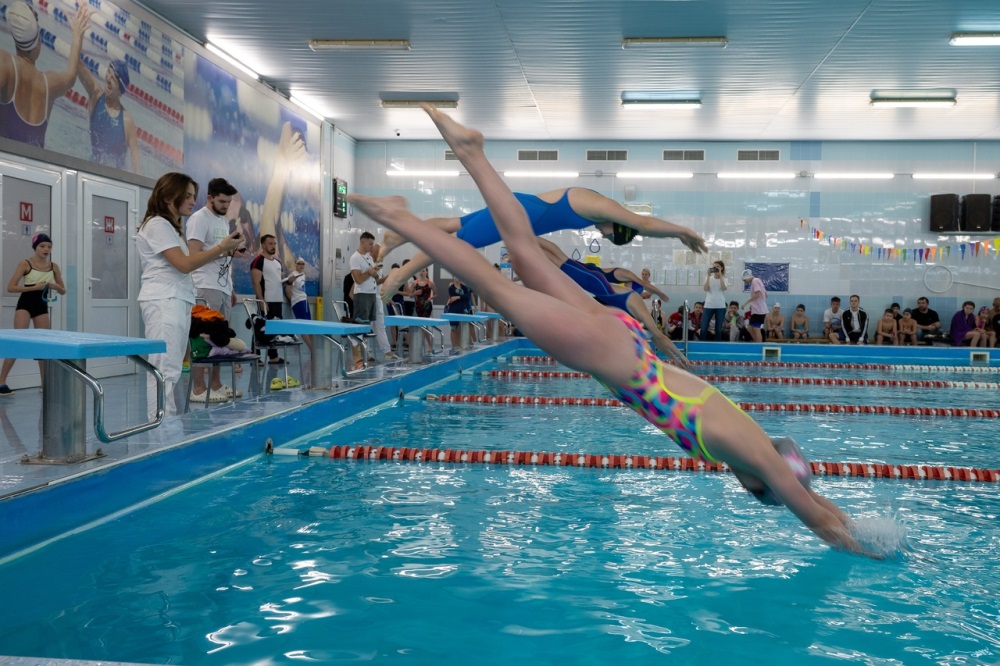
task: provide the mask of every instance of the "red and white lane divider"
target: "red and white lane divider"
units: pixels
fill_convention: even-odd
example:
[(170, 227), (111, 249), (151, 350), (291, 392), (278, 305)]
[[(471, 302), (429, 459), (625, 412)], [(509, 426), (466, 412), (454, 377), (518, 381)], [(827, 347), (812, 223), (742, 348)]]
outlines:
[[(746, 411), (800, 412), (858, 414), (883, 414), (909, 416), (966, 417), (975, 418), (1000, 418), (1000, 409), (909, 407), (886, 406), (880, 405), (844, 405), (820, 403), (761, 403), (739, 402), (739, 406)], [(501, 405), (593, 406), (612, 407), (622, 406), (621, 402), (615, 398), (526, 396), (466, 394), (427, 394), (423, 399), (437, 402)]]
[[(268, 451), (275, 454), (325, 456), (330, 458), (360, 461), (397, 461), (509, 465), (514, 466), (559, 466), (616, 469), (643, 469), (718, 473), (731, 471), (725, 463), (709, 463), (688, 457), (652, 456), (628, 454), (594, 454), (553, 452), (464, 450), (360, 445), (362, 446), (338, 445), (327, 450), (316, 446), (304, 451), (287, 448), (277, 448)], [(812, 475), (913, 480), (942, 480), (974, 482), (1000, 482), (1000, 469), (991, 469), (922, 465), (895, 465), (882, 463), (835, 462), (810, 462)]]
[[(864, 379), (798, 377), (755, 376), (719, 375), (699, 375), (706, 381), (713, 383), (723, 382), (804, 385), (845, 386), (911, 387), (918, 388), (967, 388), (1000, 390), (1000, 383), (990, 382), (971, 382), (920, 380)], [(566, 371), (490, 370), (481, 372), (481, 376), (490, 378), (511, 380), (520, 379), (584, 379), (592, 377), (587, 373)]]

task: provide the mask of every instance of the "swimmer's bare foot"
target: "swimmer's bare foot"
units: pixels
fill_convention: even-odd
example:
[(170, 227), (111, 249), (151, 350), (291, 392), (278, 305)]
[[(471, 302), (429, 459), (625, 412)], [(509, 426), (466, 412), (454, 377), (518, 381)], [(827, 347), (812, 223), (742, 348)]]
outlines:
[(387, 229), (384, 234), (377, 260), (380, 262), (390, 253), (395, 249), (408, 241), (395, 232)]
[(381, 286), (381, 298), (383, 302), (387, 303), (391, 301), (398, 291), (406, 282), (408, 276), (404, 274), (403, 268), (396, 268), (391, 270), (387, 275)]
[(446, 114), (427, 104), (421, 104), (421, 108), (428, 114), (447, 143), (459, 157), (464, 154), (483, 152), (484, 137), (481, 132), (462, 125)]
[(409, 211), (404, 198), (396, 195), (384, 197), (371, 197), (353, 193), (348, 195), (347, 200), (373, 220), (381, 222), (396, 229), (394, 222), (398, 221), (404, 223), (408, 220), (419, 221)]

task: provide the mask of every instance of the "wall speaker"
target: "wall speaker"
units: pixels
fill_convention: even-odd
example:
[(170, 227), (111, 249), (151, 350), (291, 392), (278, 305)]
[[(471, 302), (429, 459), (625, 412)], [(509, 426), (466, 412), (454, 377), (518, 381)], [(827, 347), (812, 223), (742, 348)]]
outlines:
[(958, 194), (937, 194), (930, 197), (930, 232), (959, 232), (960, 208), (960, 199)]
[(992, 198), (990, 194), (969, 194), (962, 197), (962, 211), (960, 225), (961, 231), (976, 232), (989, 232), (991, 228), (992, 216)]

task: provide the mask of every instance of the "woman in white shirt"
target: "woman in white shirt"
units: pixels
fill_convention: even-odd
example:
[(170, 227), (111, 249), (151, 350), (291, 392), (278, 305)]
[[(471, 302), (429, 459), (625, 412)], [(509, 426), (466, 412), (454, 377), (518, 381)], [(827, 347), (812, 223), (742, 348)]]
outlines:
[[(148, 202), (147, 210), (138, 232), (136, 242), (142, 269), (141, 285), (138, 298), (144, 322), (145, 337), (165, 340), (167, 348), (165, 353), (149, 355), (149, 362), (163, 374), (165, 393), (165, 416), (178, 413), (173, 391), (180, 378), (190, 325), (190, 311), (195, 302), (195, 291), (190, 272), (236, 250), (243, 242), (238, 230), (210, 249), (190, 254), (183, 233), (181, 218), (192, 214), (198, 187), (188, 175), (172, 172), (159, 177)], [(151, 419), (156, 413), (155, 378), (150, 374), (147, 383), (147, 401)]]
[(707, 294), (704, 303), (704, 310), (701, 327), (700, 338), (703, 342), (709, 340), (709, 322), (715, 317), (714, 340), (719, 341), (723, 340), (723, 326), (727, 305), (724, 293), (728, 287), (725, 280), (725, 264), (719, 259), (709, 268), (703, 286), (704, 290)]

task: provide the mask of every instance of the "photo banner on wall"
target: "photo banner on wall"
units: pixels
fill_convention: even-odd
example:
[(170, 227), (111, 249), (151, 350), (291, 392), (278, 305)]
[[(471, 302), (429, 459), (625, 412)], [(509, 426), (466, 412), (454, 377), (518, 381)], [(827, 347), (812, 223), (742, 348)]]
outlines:
[[(744, 262), (744, 268), (751, 270), (754, 276), (761, 279), (764, 285), (765, 289), (768, 293), (789, 292), (789, 263), (770, 263)], [(743, 283), (743, 291), (749, 292), (750, 288), (750, 283)]]
[(874, 246), (842, 237), (832, 236), (813, 226), (803, 219), (800, 223), (800, 229), (807, 229), (811, 239), (825, 242), (832, 247), (853, 255), (868, 256), (878, 260), (902, 263), (910, 262), (919, 264), (947, 259), (964, 261), (981, 257), (1000, 256), (1000, 237), (979, 241), (967, 241), (927, 247), (891, 248)]
[(49, 0), (35, 4), (20, 0), (10, 0), (2, 13), (4, 29), (0, 32), (0, 58), (8, 59), (12, 66), (0, 70), (0, 89), (11, 102), (0, 105), (0, 137), (153, 178), (180, 168), (183, 162), (184, 106), (184, 49), (166, 34), (107, 1), (91, 4), (62, 0)]
[(320, 128), (204, 58), (189, 52), (186, 62), (187, 77), (185, 91), (187, 114), (185, 121), (184, 170), (201, 185), (196, 207), (206, 204), (205, 186), (212, 178), (223, 177), (238, 190), (227, 213), (231, 229), (239, 227), (248, 241), (248, 255), (234, 258), (232, 265), (234, 289), (240, 294), (254, 294), (250, 276), (250, 264), (260, 251), (260, 238), (271, 234), (277, 239), (277, 255), (285, 275), (294, 271), (297, 257), (305, 259), (306, 295), (318, 295), (320, 280), (320, 163), (319, 156)]

